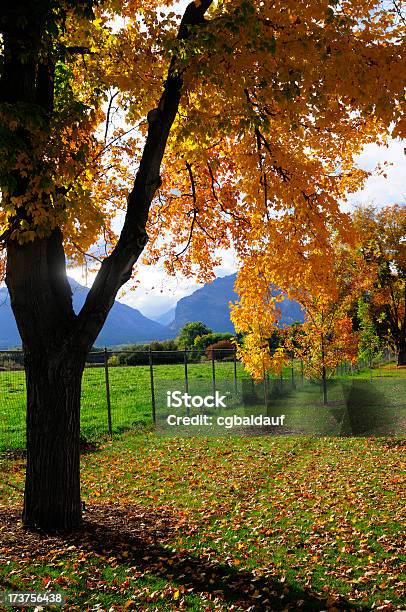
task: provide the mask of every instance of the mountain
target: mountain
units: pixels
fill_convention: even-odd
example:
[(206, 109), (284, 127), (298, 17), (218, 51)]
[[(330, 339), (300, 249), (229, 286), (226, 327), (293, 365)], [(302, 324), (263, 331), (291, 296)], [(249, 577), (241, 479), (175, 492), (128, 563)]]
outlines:
[(172, 323), (175, 317), (175, 308), (171, 308), (171, 309), (152, 319), (154, 320), (161, 324), (161, 325), (168, 326)]
[[(170, 327), (176, 331), (188, 322), (193, 321), (201, 321), (216, 332), (229, 332), (234, 333), (234, 327), (230, 319), (230, 315), (229, 302), (237, 300), (238, 296), (234, 291), (234, 285), (236, 278), (236, 274), (231, 275), (219, 278), (197, 290), (192, 294), (179, 300), (176, 307), (174, 320)], [(282, 324), (290, 324), (294, 322), (303, 322), (304, 318), (304, 313), (298, 303), (285, 298), (286, 299), (278, 304), (282, 314), (281, 321)]]
[[(116, 301), (109, 314), (105, 324), (94, 345), (103, 346), (113, 346), (146, 342), (153, 340), (162, 340), (175, 337), (182, 326), (191, 321), (201, 321), (216, 332), (229, 332), (234, 333), (234, 327), (230, 319), (229, 302), (237, 300), (238, 296), (234, 291), (234, 286), (236, 274), (219, 278), (178, 301), (175, 309), (171, 309), (161, 315), (156, 322), (144, 316), (138, 310)], [(21, 346), (20, 338), (10, 304), (7, 288), (0, 288), (0, 350)], [(282, 313), (281, 322), (286, 324), (303, 321), (303, 312), (298, 303), (286, 299), (278, 305)], [(89, 290), (70, 278), (73, 295), (73, 304), (75, 312), (79, 312), (86, 298)]]
[(236, 274), (215, 279), (212, 283), (205, 285), (190, 295), (183, 298), (178, 301), (176, 307), (174, 320), (170, 327), (177, 331), (185, 324), (192, 321), (201, 321), (216, 332), (234, 332), (234, 327), (230, 319), (228, 302), (231, 300), (237, 300), (238, 296), (233, 290)]
[[(104, 326), (94, 345), (103, 346), (111, 346), (144, 342), (155, 340), (162, 340), (174, 337), (174, 331), (142, 315), (140, 311), (119, 302), (115, 301)], [(7, 288), (0, 288), (0, 349), (4, 349), (21, 346), (21, 341), (11, 308), (9, 295)], [(79, 312), (86, 298), (89, 289), (82, 286), (73, 279), (69, 279), (73, 294), (73, 304), (75, 312)]]
[(21, 346), (21, 340), (18, 332), (13, 313), (11, 309), (8, 290), (4, 288), (0, 288), (0, 350), (10, 348), (15, 348)]

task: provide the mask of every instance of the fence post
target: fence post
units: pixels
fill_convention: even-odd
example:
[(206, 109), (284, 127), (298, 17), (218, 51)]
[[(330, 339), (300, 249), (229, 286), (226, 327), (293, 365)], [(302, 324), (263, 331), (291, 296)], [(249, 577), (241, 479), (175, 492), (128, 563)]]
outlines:
[(213, 396), (214, 396), (216, 392), (215, 365), (215, 357), (214, 353), (215, 349), (213, 349), (211, 350), (212, 358), (212, 376), (213, 392)]
[(325, 365), (323, 365), (322, 368), (322, 379), (323, 399), (323, 405), (327, 405), (328, 401), (327, 382), (327, 373)]
[(107, 406), (108, 428), (108, 433), (112, 438), (112, 426), (111, 407), (110, 390), (109, 379), (108, 360), (108, 356), (107, 347), (105, 347), (104, 352), (105, 379), (106, 393)]
[(295, 385), (294, 368), (294, 360), (292, 356), (291, 361), (291, 373), (292, 389), (295, 389)]
[(238, 392), (237, 377), (237, 359), (236, 354), (237, 352), (235, 348), (234, 353), (234, 385), (236, 396)]
[[(188, 358), (187, 349), (185, 346), (184, 351), (184, 363), (185, 383), (185, 391), (187, 394), (189, 390), (188, 383)], [(187, 409), (187, 416), (191, 415), (190, 414), (190, 409), (188, 404)]]
[(156, 424), (156, 405), (155, 400), (154, 381), (153, 366), (152, 351), (150, 347), (149, 350), (149, 355), (150, 377), (151, 393), (152, 415), (153, 423)]
[(188, 393), (188, 350), (186, 347), (184, 350), (184, 362), (185, 382), (185, 392)]
[(301, 383), (303, 387), (304, 385), (304, 368), (303, 359), (301, 359)]
[(264, 400), (264, 408), (265, 406), (267, 417), (268, 415), (268, 410), (269, 412), (268, 405), (268, 401), (267, 386), (266, 375), (264, 374), (263, 382)]

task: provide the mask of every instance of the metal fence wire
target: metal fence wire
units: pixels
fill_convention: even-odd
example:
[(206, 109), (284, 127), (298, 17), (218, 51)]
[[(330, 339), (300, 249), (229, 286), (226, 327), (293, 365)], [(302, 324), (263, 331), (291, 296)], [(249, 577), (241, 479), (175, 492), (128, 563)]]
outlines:
[[(94, 350), (88, 355), (82, 381), (81, 402), (81, 434), (84, 441), (94, 441), (103, 437), (118, 434), (130, 429), (151, 427), (156, 419), (157, 403), (167, 389), (177, 388), (187, 393), (206, 391), (211, 392), (229, 390), (241, 399), (242, 403), (247, 406), (251, 403), (268, 407), (273, 403), (278, 406), (282, 400), (286, 406), (292, 405), (305, 407), (309, 401), (321, 406), (322, 390), (321, 381), (306, 381), (303, 374), (303, 363), (293, 359), (280, 376), (267, 375), (262, 383), (255, 383), (246, 372), (233, 349), (222, 349), (202, 354), (193, 349), (157, 351), (151, 350)], [(1, 351), (0, 356), (0, 452), (25, 448), (26, 388), (23, 351)], [(367, 383), (371, 383), (369, 395), (379, 395), (385, 387), (385, 383), (389, 378), (393, 383), (389, 395), (392, 399), (387, 401), (403, 408), (405, 404), (406, 390), (398, 377), (393, 355), (387, 352), (379, 363), (371, 364), (359, 363), (355, 366), (345, 363), (329, 374), (328, 389), (329, 403), (342, 402), (363, 394)], [(357, 382), (357, 392), (344, 391), (350, 382), (352, 390), (359, 374), (364, 378)]]

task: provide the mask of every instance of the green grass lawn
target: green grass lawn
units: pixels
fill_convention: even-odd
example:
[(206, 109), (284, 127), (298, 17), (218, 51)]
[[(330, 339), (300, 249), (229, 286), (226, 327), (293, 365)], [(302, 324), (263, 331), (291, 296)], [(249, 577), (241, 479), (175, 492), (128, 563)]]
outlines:
[[(150, 370), (148, 366), (122, 366), (109, 368), (109, 375), (113, 432), (118, 433), (131, 427), (143, 427), (152, 425)], [(0, 375), (0, 452), (10, 449), (23, 448), (25, 444), (25, 375), (23, 371), (2, 371)], [(105, 372), (103, 367), (90, 367), (85, 369), (82, 385), (81, 420), (82, 435), (89, 440), (97, 439), (108, 432), (107, 406), (105, 380)], [(155, 388), (159, 389), (162, 381), (174, 381), (183, 389), (184, 369), (183, 364), (154, 366)], [(211, 363), (189, 364), (189, 376), (191, 380), (211, 380), (212, 372)], [(234, 372), (233, 363), (216, 363), (216, 379), (233, 381)], [(239, 379), (247, 376), (239, 362), (237, 366)]]
[(86, 506), (84, 530), (76, 534), (43, 535), (24, 531), (19, 523), (24, 473), (24, 460), (2, 460), (0, 488), (0, 590), (57, 590), (65, 592), (69, 610), (206, 611), (341, 610), (405, 610), (405, 442), (394, 438), (235, 437), (231, 438), (164, 438), (152, 433), (127, 432), (116, 440), (105, 442), (99, 451), (82, 456), (82, 493)]
[[(403, 433), (406, 427), (404, 413), (406, 398), (406, 369), (396, 369), (393, 365), (373, 370), (373, 384), (369, 386), (370, 371), (365, 370), (339, 375), (329, 383), (329, 393), (330, 409), (328, 413), (320, 411), (322, 393), (320, 385), (307, 383), (302, 388), (299, 364), (296, 364), (295, 377), (297, 392), (291, 393), (291, 368), (284, 368), (282, 393), (278, 393), (279, 383), (276, 379), (269, 395), (272, 411), (277, 414), (288, 410), (291, 420), (291, 430), (307, 433), (336, 434), (345, 433), (345, 424), (341, 424), (338, 407), (345, 401), (343, 388), (358, 381), (380, 398), (382, 404), (373, 406), (373, 411), (384, 414), (388, 404), (394, 408), (387, 419), (394, 424), (392, 429), (381, 424), (379, 433), (390, 434)], [(110, 390), (113, 433), (118, 434), (130, 428), (150, 428), (152, 424), (150, 381), (149, 366), (109, 367)], [(25, 380), (23, 371), (2, 371), (0, 375), (0, 452), (12, 449), (25, 448)], [(81, 430), (83, 437), (90, 441), (97, 440), (108, 433), (108, 423), (104, 368), (90, 367), (85, 369), (82, 388)], [(184, 365), (158, 365), (154, 367), (154, 384), (157, 397), (162, 403), (165, 390), (173, 385), (184, 389)], [(212, 373), (211, 362), (195, 364), (189, 364), (189, 390), (205, 388), (210, 392)], [(216, 383), (218, 388), (233, 387), (234, 366), (232, 362), (216, 363)], [(237, 375), (240, 387), (248, 377), (238, 362)], [(363, 396), (363, 388), (359, 387), (359, 395)], [(258, 408), (263, 409), (263, 400)]]

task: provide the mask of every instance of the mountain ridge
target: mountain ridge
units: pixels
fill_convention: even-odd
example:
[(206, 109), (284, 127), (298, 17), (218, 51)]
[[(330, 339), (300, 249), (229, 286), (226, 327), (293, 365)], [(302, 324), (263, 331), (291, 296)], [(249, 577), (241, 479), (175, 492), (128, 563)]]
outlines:
[[(174, 332), (167, 327), (145, 316), (138, 310), (120, 302), (115, 301), (104, 326), (96, 340), (95, 345), (110, 346), (147, 342), (158, 339), (162, 340), (174, 337)], [(21, 346), (21, 341), (10, 303), (10, 299), (7, 288), (0, 288), (0, 349), (7, 349)], [(73, 279), (69, 278), (72, 291), (73, 307), (77, 314), (83, 305), (89, 290)]]
[[(216, 332), (228, 332), (235, 333), (234, 326), (230, 319), (230, 312), (229, 303), (238, 300), (238, 294), (235, 293), (234, 288), (236, 273), (217, 278), (212, 282), (203, 286), (190, 295), (180, 299), (176, 305), (174, 321), (170, 324), (170, 328), (177, 332), (186, 323), (190, 321), (201, 321)], [(281, 311), (281, 324), (290, 324), (294, 322), (303, 322), (304, 318), (303, 310), (299, 304), (285, 297), (277, 306)]]
[[(158, 321), (146, 317), (138, 310), (116, 300), (94, 345), (115, 347), (128, 344), (146, 343), (155, 340), (164, 340), (174, 338), (182, 326), (191, 321), (202, 321), (215, 332), (228, 332), (235, 333), (234, 326), (230, 319), (229, 303), (238, 299), (238, 295), (234, 292), (235, 274), (219, 277), (178, 301), (175, 308), (161, 314)], [(10, 305), (10, 299), (6, 288), (0, 288), (0, 351), (21, 346), (21, 341)], [(296, 321), (302, 322), (304, 318), (302, 309), (299, 304), (286, 298), (278, 304), (282, 315), (281, 324), (290, 324)], [(77, 314), (83, 305), (89, 289), (81, 285), (73, 279), (68, 279), (71, 285), (74, 310)]]

